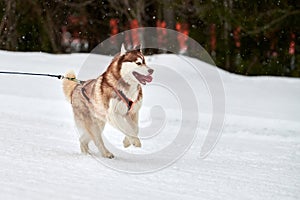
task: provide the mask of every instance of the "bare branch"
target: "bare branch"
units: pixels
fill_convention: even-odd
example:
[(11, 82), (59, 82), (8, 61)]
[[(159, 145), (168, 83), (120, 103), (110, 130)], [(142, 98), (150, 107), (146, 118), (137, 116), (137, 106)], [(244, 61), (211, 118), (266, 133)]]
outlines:
[(111, 7), (115, 10), (121, 13), (122, 14), (123, 14), (130, 20), (134, 19), (133, 18), (130, 14), (130, 12), (128, 12), (129, 4), (128, 6), (128, 1), (122, 1), (116, 0), (118, 1), (112, 0), (110, 1), (108, 1)]
[(63, 0), (65, 1), (58, 1), (58, 3), (62, 4), (69, 7), (78, 8), (76, 9), (84, 7), (88, 5), (92, 4), (96, 2), (96, 0), (87, 0), (83, 2), (78, 3), (74, 2), (71, 2), (67, 0)]
[(259, 33), (265, 31), (270, 28), (277, 23), (278, 23), (287, 17), (292, 16), (290, 15), (295, 15), (300, 14), (300, 10), (293, 10), (295, 11), (288, 12), (280, 17), (276, 19), (275, 19), (269, 23), (265, 25), (254, 30), (246, 30), (242, 25), (241, 28), (249, 35), (254, 35)]
[(0, 28), (0, 36), (2, 34), (2, 30), (4, 29), (5, 24), (7, 20), (8, 13), (10, 12), (11, 5), (7, 0), (7, 4), (6, 7), (5, 12), (1, 21)]

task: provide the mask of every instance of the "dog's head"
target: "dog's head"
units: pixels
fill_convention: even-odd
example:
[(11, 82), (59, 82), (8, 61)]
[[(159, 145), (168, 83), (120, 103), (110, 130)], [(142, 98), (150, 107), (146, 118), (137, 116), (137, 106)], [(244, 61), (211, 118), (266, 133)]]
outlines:
[(151, 75), (153, 74), (154, 70), (150, 68), (146, 65), (144, 56), (140, 49), (130, 51), (126, 51), (124, 45), (122, 44), (120, 55), (119, 63), (121, 66), (120, 74), (124, 81), (130, 84), (135, 83), (137, 83), (145, 85), (146, 83), (150, 83), (152, 81), (152, 77)]

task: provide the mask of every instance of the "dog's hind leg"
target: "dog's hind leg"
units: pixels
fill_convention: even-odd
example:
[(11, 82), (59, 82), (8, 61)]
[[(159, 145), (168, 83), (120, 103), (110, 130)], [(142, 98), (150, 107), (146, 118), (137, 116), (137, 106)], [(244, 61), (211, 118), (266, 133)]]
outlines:
[(85, 126), (79, 115), (75, 115), (74, 118), (78, 133), (80, 136), (79, 140), (80, 144), (80, 148), (82, 153), (84, 154), (88, 154), (89, 153), (89, 149), (88, 145), (89, 141), (90, 143), (91, 137), (88, 132), (84, 126)]
[(103, 131), (105, 124), (105, 122), (101, 121), (99, 121), (93, 125), (93, 134), (94, 138), (93, 139), (95, 144), (101, 153), (103, 157), (110, 158), (114, 158), (114, 155), (110, 152), (109, 151), (105, 146), (102, 137)]
[(87, 154), (89, 153), (89, 149), (88, 144), (89, 143), (91, 139), (89, 135), (87, 133), (83, 133), (79, 140), (80, 142), (80, 148), (82, 153)]
[(76, 124), (78, 132), (79, 132), (80, 137), (79, 139), (81, 152), (84, 154), (88, 154), (89, 153), (89, 149), (88, 145), (91, 139), (91, 136), (87, 129), (82, 127), (84, 127), (84, 124), (80, 124), (78, 120), (75, 119)]

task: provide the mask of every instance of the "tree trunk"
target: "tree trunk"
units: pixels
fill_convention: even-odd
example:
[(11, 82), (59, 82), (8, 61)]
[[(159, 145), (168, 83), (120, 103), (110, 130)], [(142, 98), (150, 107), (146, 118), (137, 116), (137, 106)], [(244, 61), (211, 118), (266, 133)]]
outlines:
[[(225, 17), (224, 22), (224, 30), (223, 35), (224, 33), (224, 38), (225, 54), (225, 67), (228, 71), (230, 68), (230, 54), (231, 50), (229, 42), (230, 38), (231, 25), (228, 19), (228, 17)], [(230, 14), (232, 9), (232, 0), (224, 0), (224, 5), (226, 12), (226, 13)]]
[(164, 19), (166, 23), (166, 28), (173, 29), (175, 28), (174, 14), (172, 6), (172, 0), (164, 0), (163, 3), (164, 8), (163, 9), (164, 15)]
[(16, 30), (16, 1), (14, 0), (7, 0), (6, 3), (6, 5), (5, 12), (1, 21), (0, 28), (0, 45), (4, 48), (8, 50), (17, 50), (17, 46), (18, 36)]

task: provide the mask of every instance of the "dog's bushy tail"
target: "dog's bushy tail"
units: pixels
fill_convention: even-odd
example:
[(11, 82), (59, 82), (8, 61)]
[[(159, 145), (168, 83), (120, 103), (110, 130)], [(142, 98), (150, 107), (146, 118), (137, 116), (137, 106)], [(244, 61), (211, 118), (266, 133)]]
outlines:
[[(77, 84), (75, 81), (72, 81), (67, 79), (63, 79), (63, 91), (67, 100), (71, 103), (71, 98), (73, 91), (75, 88)], [(75, 71), (70, 71), (65, 74), (65, 77), (72, 78), (76, 78), (76, 76), (74, 72)]]

